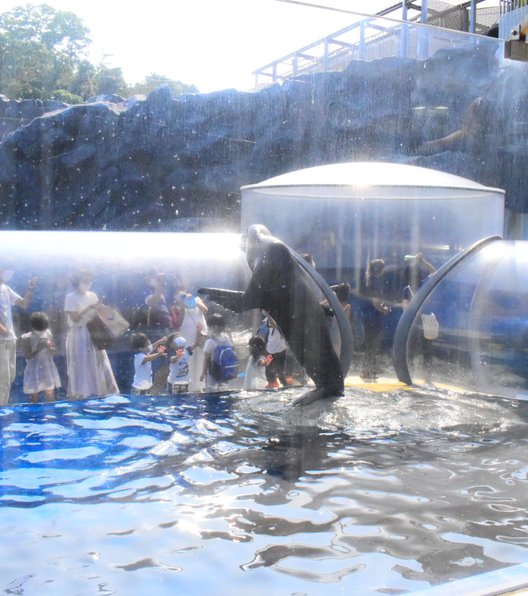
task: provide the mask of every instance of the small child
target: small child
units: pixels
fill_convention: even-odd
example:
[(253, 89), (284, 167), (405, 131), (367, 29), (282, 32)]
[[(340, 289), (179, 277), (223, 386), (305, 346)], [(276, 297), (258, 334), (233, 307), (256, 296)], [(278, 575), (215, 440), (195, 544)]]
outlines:
[(163, 344), (167, 341), (167, 337), (162, 337), (153, 344), (151, 344), (147, 336), (143, 333), (137, 333), (132, 336), (131, 343), (131, 349), (135, 352), (134, 361), (134, 377), (132, 385), (132, 395), (148, 395), (153, 385), (152, 376), (152, 361), (159, 358), (166, 358), (165, 352), (166, 348)]
[(170, 357), (170, 366), (168, 378), (169, 393), (173, 395), (188, 392), (188, 388), (190, 381), (190, 358), (191, 354), (186, 342), (185, 338), (180, 336), (170, 335), (168, 342), (169, 347), (175, 350), (175, 354)]
[(29, 320), (32, 331), (21, 336), (22, 347), (26, 360), (23, 381), (23, 392), (30, 395), (30, 403), (38, 403), (39, 392), (44, 392), (46, 401), (50, 402), (55, 400), (55, 389), (60, 388), (61, 384), (57, 368), (53, 360), (53, 354), (56, 350), (52, 334), (49, 328), (49, 319), (45, 312), (33, 312)]
[[(210, 336), (206, 341), (203, 349), (204, 355), (202, 370), (200, 380), (205, 382), (205, 392), (209, 393), (226, 390), (230, 381), (235, 378), (238, 371), (238, 358), (226, 332), (226, 322), (223, 315), (216, 313), (211, 316), (207, 322), (210, 334)], [(218, 358), (222, 361), (218, 363)]]
[(268, 329), (266, 339), (266, 351), (273, 356), (273, 360), (270, 366), (265, 369), (267, 383), (266, 388), (278, 388), (292, 384), (286, 376), (285, 370), (287, 353), (287, 345), (276, 323), (268, 313), (267, 320), (267, 325)]
[(266, 379), (264, 373), (265, 368), (270, 364), (273, 358), (271, 354), (266, 355), (266, 343), (262, 337), (255, 336), (250, 338), (249, 342), (250, 354), (244, 377), (243, 388), (245, 390), (263, 389), (266, 385)]

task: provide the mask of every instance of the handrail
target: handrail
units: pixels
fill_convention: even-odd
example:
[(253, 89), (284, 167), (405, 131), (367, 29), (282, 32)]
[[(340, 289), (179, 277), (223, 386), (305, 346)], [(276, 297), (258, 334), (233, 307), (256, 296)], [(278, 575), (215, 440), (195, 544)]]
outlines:
[(332, 34), (324, 37), (288, 54), (261, 67), (252, 74), (256, 74), (260, 71), (274, 66), (279, 63), (284, 62), (290, 58), (294, 58), (303, 54), (310, 49), (326, 43), (333, 38), (348, 32), (356, 28), (358, 28), (363, 21), (359, 21)]
[(500, 0), (500, 15), (519, 9), (518, 8), (526, 7), (528, 3), (527, 0)]
[[(385, 27), (372, 22), (378, 20), (374, 16), (369, 18), (356, 22), (328, 36), (322, 38), (259, 68), (252, 73), (257, 77), (257, 85), (259, 76), (273, 77), (273, 83), (280, 79), (286, 79), (292, 76), (296, 76), (301, 71), (320, 63), (327, 65), (331, 59), (348, 50), (357, 49), (361, 52), (362, 48), (367, 44), (372, 43), (375, 39), (385, 35), (402, 25), (398, 22), (390, 21), (390, 26)], [(353, 42), (347, 42), (337, 38), (355, 30), (359, 30), (360, 40)], [(289, 67), (284, 75), (279, 75), (278, 67), (282, 65)], [(324, 49), (320, 55), (307, 53), (317, 47)], [(298, 66), (299, 59), (305, 60), (308, 64)], [(365, 31), (369, 28), (374, 32), (369, 36), (365, 35)], [(331, 45), (338, 46), (338, 49), (331, 50)], [(293, 68), (287, 63), (293, 61)]]
[[(395, 29), (403, 27), (405, 23), (414, 23), (422, 17), (416, 16), (405, 21), (400, 21), (384, 16), (402, 8), (402, 1), (374, 15), (356, 15), (364, 18), (328, 35), (283, 56), (253, 71), (257, 87), (259, 83), (258, 76), (270, 78), (275, 82), (297, 76), (301, 72), (323, 66), (323, 70), (326, 71), (330, 63), (345, 52), (344, 48), (358, 51), (361, 58), (365, 55), (365, 48), (367, 44), (375, 43)], [(471, 8), (473, 14), (473, 8), (485, 0), (467, 0), (462, 3), (451, 7), (441, 12), (435, 12), (434, 17), (436, 19), (457, 10)], [(360, 39), (351, 43), (337, 38), (355, 31), (359, 30)], [(527, 2), (527, 0), (500, 0), (501, 3), (518, 4)], [(408, 0), (405, 6), (417, 10), (415, 2)], [(421, 23), (416, 27), (428, 27), (428, 25)], [(330, 46), (339, 46), (339, 49), (332, 50)], [(474, 27), (475, 15), (472, 14), (472, 21)], [(369, 30), (376, 30), (371, 34), (365, 33)], [(316, 47), (320, 50), (319, 54), (315, 51)], [(345, 14), (352, 14), (345, 10)], [(380, 20), (387, 25), (380, 24)], [(403, 34), (402, 40), (407, 37)], [(284, 72), (279, 72), (282, 68)]]

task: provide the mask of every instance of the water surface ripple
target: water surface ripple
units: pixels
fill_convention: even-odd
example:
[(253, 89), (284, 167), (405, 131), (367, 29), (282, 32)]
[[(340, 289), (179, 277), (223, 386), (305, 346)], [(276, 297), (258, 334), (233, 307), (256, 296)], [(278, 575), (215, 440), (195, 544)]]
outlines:
[(0, 408), (1, 448), (0, 485), (0, 516), (2, 575), (0, 585), (5, 593), (25, 594), (172, 594), (176, 593), (227, 594), (400, 594), (528, 560), (528, 403), (434, 391), (381, 393), (355, 392), (337, 400), (300, 408), (290, 407), (296, 392), (147, 398), (117, 396), (81, 402)]

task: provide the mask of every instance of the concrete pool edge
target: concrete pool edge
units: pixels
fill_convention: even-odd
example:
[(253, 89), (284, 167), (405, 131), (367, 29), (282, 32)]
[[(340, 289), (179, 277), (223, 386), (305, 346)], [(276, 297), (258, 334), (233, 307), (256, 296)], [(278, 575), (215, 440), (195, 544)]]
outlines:
[(464, 596), (490, 596), (504, 594), (528, 594), (528, 563), (524, 563), (497, 570), (476, 575), (460, 580), (456, 580), (426, 589), (412, 592), (412, 596), (451, 596), (454, 594), (464, 594)]

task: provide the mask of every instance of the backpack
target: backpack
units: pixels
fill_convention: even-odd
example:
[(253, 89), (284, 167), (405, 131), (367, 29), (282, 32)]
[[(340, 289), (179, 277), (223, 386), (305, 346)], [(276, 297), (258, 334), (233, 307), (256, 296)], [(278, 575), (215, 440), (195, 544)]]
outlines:
[(214, 379), (219, 382), (225, 382), (233, 379), (238, 375), (239, 363), (238, 357), (232, 345), (224, 343), (216, 346), (212, 357), (211, 374)]

